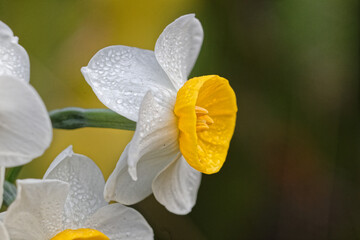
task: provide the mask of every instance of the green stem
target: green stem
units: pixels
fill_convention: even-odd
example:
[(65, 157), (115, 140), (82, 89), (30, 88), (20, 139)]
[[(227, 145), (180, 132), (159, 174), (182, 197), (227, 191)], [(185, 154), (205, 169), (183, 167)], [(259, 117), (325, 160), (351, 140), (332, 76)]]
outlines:
[(16, 180), (23, 166), (16, 166), (18, 167), (14, 167), (7, 170), (6, 180), (11, 183), (15, 183)]
[(10, 181), (5, 181), (4, 184), (3, 201), (3, 205), (7, 207), (15, 200), (17, 193), (17, 192), (16, 188), (14, 184), (9, 182)]
[(52, 122), (53, 128), (62, 129), (74, 129), (86, 127), (107, 128), (119, 129), (126, 130), (130, 130), (135, 131), (136, 123), (108, 109), (86, 109), (71, 107), (68, 108), (60, 109), (49, 112), (50, 117)]

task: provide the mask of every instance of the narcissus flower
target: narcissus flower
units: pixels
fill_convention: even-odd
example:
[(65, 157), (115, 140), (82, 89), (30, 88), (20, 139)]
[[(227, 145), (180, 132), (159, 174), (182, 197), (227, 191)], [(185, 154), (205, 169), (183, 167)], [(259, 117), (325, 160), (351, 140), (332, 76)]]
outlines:
[(146, 221), (137, 211), (117, 203), (109, 205), (103, 198), (103, 193), (105, 182), (100, 170), (92, 160), (85, 156), (73, 153), (70, 146), (60, 154), (50, 166), (45, 175), (43, 180), (30, 179), (17, 181), (18, 191), (17, 197), (5, 214), (4, 223), (11, 240), (95, 240), (153, 239), (153, 231)]
[(203, 39), (203, 31), (201, 23), (191, 14), (180, 17), (166, 27), (156, 42), (155, 51), (144, 50), (125, 46), (110, 46), (99, 51), (90, 61), (87, 67), (82, 68), (83, 75), (101, 101), (112, 110), (138, 123), (133, 138), (124, 151), (116, 167), (106, 184), (105, 191), (105, 198), (127, 204), (133, 204), (140, 201), (153, 192), (156, 199), (170, 211), (177, 214), (187, 214), (195, 204), (202, 173), (210, 174), (218, 172), (224, 163), (234, 130), (237, 108), (235, 94), (227, 80), (216, 75), (197, 77), (187, 80), (199, 53)]
[(50, 120), (45, 106), (37, 92), (29, 83), (30, 69), (29, 58), (25, 49), (18, 44), (18, 38), (14, 36), (12, 30), (4, 23), (0, 21), (0, 207), (2, 202), (2, 196), (4, 175), (5, 167), (12, 167), (25, 164), (35, 158), (41, 156), (50, 143), (52, 138), (52, 129)]

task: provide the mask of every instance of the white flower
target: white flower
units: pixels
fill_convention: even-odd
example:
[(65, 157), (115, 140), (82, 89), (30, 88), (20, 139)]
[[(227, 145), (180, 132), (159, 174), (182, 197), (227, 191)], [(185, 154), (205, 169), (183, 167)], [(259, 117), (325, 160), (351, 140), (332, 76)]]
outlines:
[(40, 156), (50, 144), (52, 137), (52, 129), (50, 120), (45, 106), (37, 92), (29, 83), (30, 69), (29, 58), (25, 49), (18, 44), (18, 38), (13, 36), (11, 29), (5, 24), (0, 21), (0, 207), (2, 202), (3, 184), (5, 167), (12, 167), (25, 164), (29, 162), (33, 159)]
[(105, 199), (114, 200), (124, 204), (133, 204), (142, 200), (153, 192), (156, 199), (170, 211), (177, 214), (186, 214), (190, 212), (195, 203), (201, 179), (201, 172), (208, 174), (218, 172), (225, 160), (230, 140), (234, 131), (237, 107), (235, 94), (229, 85), (227, 80), (215, 75), (205, 76), (191, 79), (187, 81), (188, 76), (194, 65), (200, 50), (203, 38), (203, 30), (200, 23), (193, 13), (179, 18), (166, 27), (156, 42), (155, 51), (144, 50), (125, 46), (110, 46), (99, 51), (90, 61), (87, 67), (82, 68), (83, 75), (99, 99), (108, 107), (114, 111), (132, 120), (137, 122), (136, 130), (133, 138), (124, 151), (115, 169), (108, 180), (105, 187)]
[(17, 181), (18, 191), (16, 199), (10, 206), (5, 216), (4, 221), (5, 226), (12, 240), (40, 240), (93, 239), (89, 237), (99, 237), (94, 239), (104, 240), (109, 239), (113, 240), (136, 239), (153, 239), (153, 233), (151, 228), (146, 221), (137, 211), (122, 205), (118, 203), (109, 205), (103, 198), (103, 193), (105, 182), (101, 171), (91, 159), (83, 155), (73, 153), (72, 148), (68, 147), (53, 161), (46, 173), (43, 180), (30, 179)]

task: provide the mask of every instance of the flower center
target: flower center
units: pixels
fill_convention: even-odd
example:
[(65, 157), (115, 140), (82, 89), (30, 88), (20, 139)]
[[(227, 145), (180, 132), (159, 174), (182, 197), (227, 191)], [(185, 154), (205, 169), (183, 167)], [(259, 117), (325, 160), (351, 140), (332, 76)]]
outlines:
[(98, 230), (85, 228), (81, 228), (79, 229), (74, 230), (72, 229), (68, 229), (61, 232), (56, 235), (52, 238), (49, 240), (110, 240), (108, 237), (99, 231)]
[(204, 108), (197, 106), (195, 106), (195, 111), (197, 119), (196, 124), (196, 131), (199, 132), (210, 129), (209, 128), (209, 125), (212, 125), (214, 122), (212, 118), (208, 115), (208, 111)]

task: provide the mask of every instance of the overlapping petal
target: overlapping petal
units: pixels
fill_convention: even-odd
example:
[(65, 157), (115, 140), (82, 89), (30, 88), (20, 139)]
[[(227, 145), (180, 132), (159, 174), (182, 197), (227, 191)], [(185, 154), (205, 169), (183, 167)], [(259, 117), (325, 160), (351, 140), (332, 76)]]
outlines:
[(153, 239), (153, 232), (151, 228), (141, 214), (135, 210), (124, 206), (120, 204), (112, 204), (101, 208), (90, 218), (86, 224), (88, 228), (96, 229), (103, 233), (112, 240), (128, 240), (137, 239), (148, 240)]
[(63, 209), (69, 188), (69, 184), (58, 180), (42, 180), (28, 179), (26, 180), (18, 180), (17, 182), (18, 190), (17, 197), (14, 202), (10, 205), (5, 217), (4, 223), (12, 240), (21, 240), (25, 239), (30, 240), (47, 240), (54, 236), (57, 233), (62, 230), (62, 219)]
[(154, 180), (152, 186), (153, 191), (155, 198), (171, 212), (177, 214), (185, 214), (189, 213), (196, 202), (197, 195), (201, 180), (201, 173), (191, 167), (182, 156), (181, 156), (160, 172), (158, 176)]
[[(160, 106), (154, 98), (151, 92), (148, 92), (144, 98), (141, 106), (136, 130), (133, 138), (124, 151), (115, 169), (109, 178), (105, 187), (105, 199), (109, 200), (115, 200), (124, 204), (133, 204), (142, 200), (152, 193), (151, 185), (155, 176), (172, 161), (178, 157), (179, 153), (177, 138), (178, 132), (176, 125), (176, 119), (172, 111), (164, 107)], [(141, 176), (138, 180), (137, 175)]]
[(30, 66), (29, 59), (28, 55), (26, 51), (22, 46), (18, 44), (18, 38), (14, 36), (12, 30), (4, 23), (0, 20), (0, 76), (9, 76), (20, 79), (24, 81), (29, 82), (30, 76)]
[(71, 146), (70, 146), (57, 156), (57, 158), (52, 163), (44, 176), (44, 179), (57, 179), (69, 183), (70, 187), (67, 199), (64, 208), (64, 217), (63, 215), (64, 222), (63, 226), (67, 229), (74, 229), (86, 227), (84, 224), (88, 218), (100, 208), (108, 204), (103, 197), (103, 193), (105, 182), (102, 173), (95, 163), (89, 158), (83, 155), (74, 153)]
[(45, 106), (35, 89), (27, 83), (18, 79), (6, 76), (0, 76), (0, 165), (10, 167), (24, 164), (41, 155), (50, 144), (52, 137), (52, 126)]
[(123, 204), (129, 205), (134, 204), (144, 199), (152, 193), (151, 185), (153, 180), (157, 174), (171, 162), (178, 158), (179, 153), (178, 151), (170, 152), (154, 152), (141, 158), (138, 163), (136, 169), (137, 173), (140, 177), (135, 181), (131, 177), (128, 170), (128, 166), (127, 162), (128, 158), (128, 150), (130, 142), (122, 154), (117, 164), (115, 169), (110, 176), (106, 183), (104, 195), (106, 200), (109, 201), (113, 200)]
[(145, 159), (152, 155), (157, 154), (161, 152), (166, 155), (178, 151), (178, 145), (177, 141), (178, 137), (178, 130), (175, 125), (177, 121), (175, 115), (172, 110), (161, 106), (157, 102), (154, 98), (152, 92), (148, 92), (144, 98), (139, 113), (139, 117), (135, 132), (128, 151), (128, 158), (129, 172), (133, 179), (137, 180), (136, 165), (141, 158)]
[(194, 14), (189, 14), (180, 17), (166, 27), (156, 42), (155, 53), (156, 58), (169, 77), (176, 89), (178, 89), (185, 83), (195, 63), (200, 51), (203, 39), (203, 30), (201, 24), (198, 19), (196, 19)]
[(137, 121), (140, 107), (143, 98), (147, 91), (152, 91), (158, 103), (164, 106), (171, 107), (171, 101), (168, 99), (174, 99), (177, 94), (166, 74), (160, 66), (156, 59), (153, 51), (124, 46), (111, 46), (101, 50), (93, 56), (88, 65), (81, 70), (86, 80), (102, 103), (114, 111), (134, 121)]

